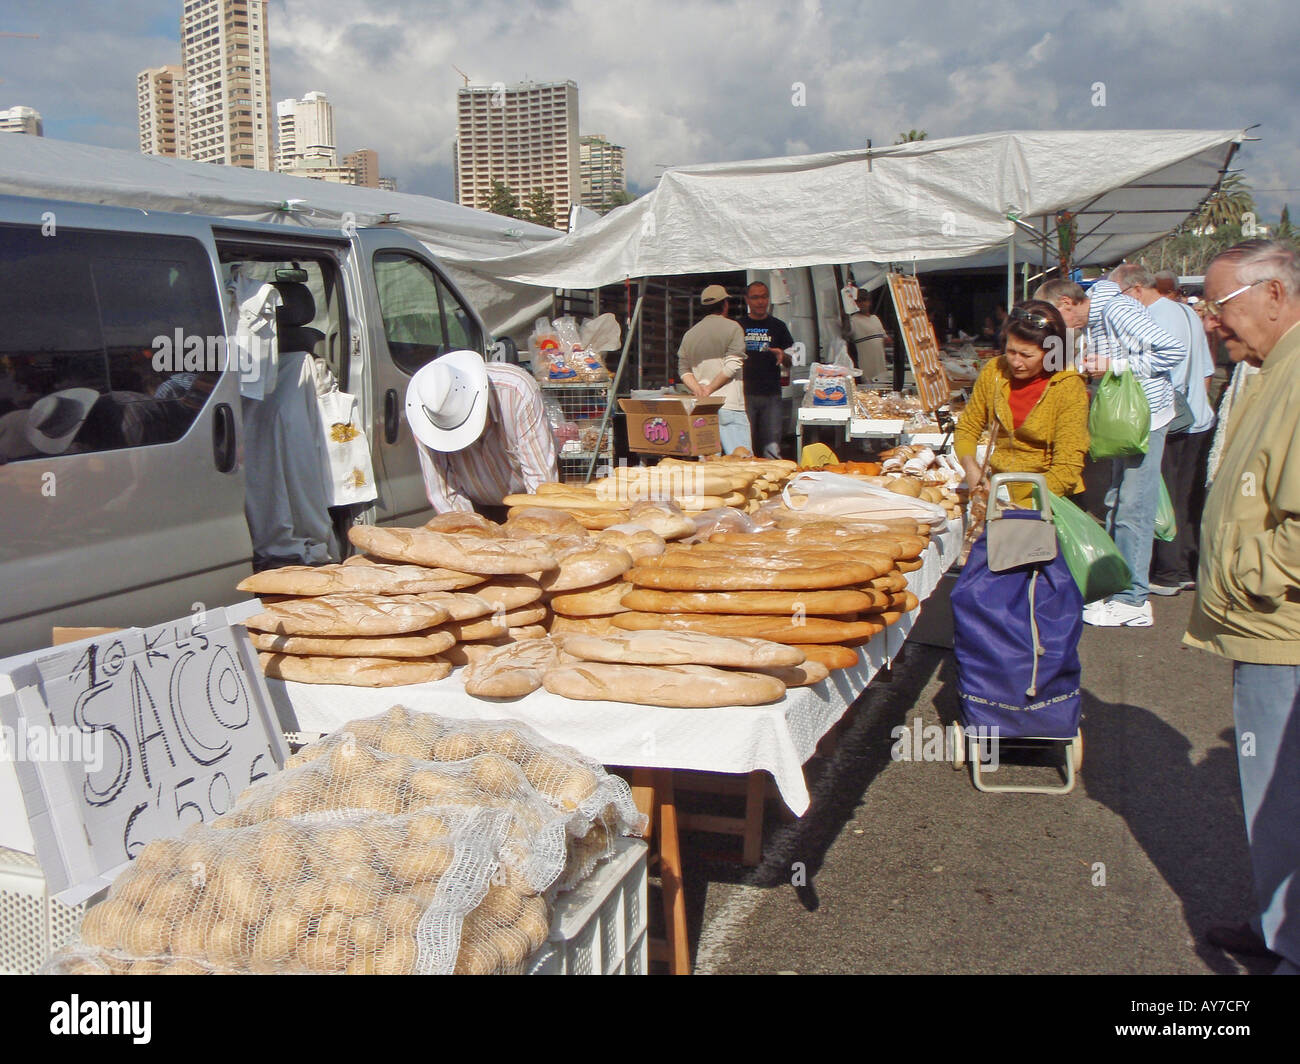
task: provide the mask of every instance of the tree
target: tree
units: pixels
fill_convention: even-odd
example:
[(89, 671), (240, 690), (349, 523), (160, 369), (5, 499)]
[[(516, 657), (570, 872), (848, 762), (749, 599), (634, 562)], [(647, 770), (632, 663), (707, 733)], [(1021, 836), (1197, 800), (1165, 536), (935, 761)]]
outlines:
[(554, 228), (556, 223), (556, 217), (553, 199), (543, 188), (535, 188), (529, 194), (525, 203), (523, 217), (527, 220), (541, 226)]
[(512, 190), (500, 180), (493, 180), (487, 210), (491, 213), (510, 218), (523, 218), (517, 198)]
[(608, 196), (598, 209), (597, 213), (604, 215), (617, 208), (631, 203), (637, 198), (625, 190), (617, 190)]
[(1284, 205), (1275, 233), (1276, 239), (1300, 245), (1300, 230), (1296, 229), (1290, 221), (1289, 212), (1289, 205)]
[(1240, 174), (1229, 174), (1224, 176), (1219, 185), (1206, 200), (1192, 223), (1197, 228), (1203, 230), (1231, 224), (1240, 225), (1246, 212), (1255, 212), (1253, 196)]
[(910, 129), (905, 133), (900, 133), (894, 143), (901, 144), (926, 140), (928, 133), (923, 130)]

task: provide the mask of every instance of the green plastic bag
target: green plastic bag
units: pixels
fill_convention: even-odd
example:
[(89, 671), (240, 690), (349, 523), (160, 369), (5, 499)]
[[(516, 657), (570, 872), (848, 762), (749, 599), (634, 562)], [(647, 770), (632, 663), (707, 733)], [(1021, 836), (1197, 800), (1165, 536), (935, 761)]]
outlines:
[(1173, 504), (1166, 485), (1162, 476), (1161, 481), (1160, 493), (1155, 522), (1155, 537), (1164, 542), (1172, 542), (1176, 536), (1177, 529)]
[(1086, 603), (1105, 598), (1129, 587), (1132, 582), (1131, 570), (1111, 539), (1097, 522), (1075, 504), (1067, 499), (1053, 495), (1051, 502), (1053, 519), (1062, 553)]
[(1150, 422), (1150, 409), (1144, 391), (1130, 368), (1117, 377), (1109, 368), (1100, 383), (1091, 404), (1088, 426), (1091, 437), (1090, 456), (1095, 460), (1142, 454), (1147, 453)]

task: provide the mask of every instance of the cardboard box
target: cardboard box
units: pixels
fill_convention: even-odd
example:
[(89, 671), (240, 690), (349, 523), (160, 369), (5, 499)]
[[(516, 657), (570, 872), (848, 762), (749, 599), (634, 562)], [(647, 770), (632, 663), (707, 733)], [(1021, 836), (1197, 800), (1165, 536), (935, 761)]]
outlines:
[(619, 399), (619, 405), (626, 415), (629, 451), (641, 453), (681, 456), (713, 455), (721, 453), (718, 418), (724, 399), (720, 397), (699, 398), (683, 395), (656, 399)]

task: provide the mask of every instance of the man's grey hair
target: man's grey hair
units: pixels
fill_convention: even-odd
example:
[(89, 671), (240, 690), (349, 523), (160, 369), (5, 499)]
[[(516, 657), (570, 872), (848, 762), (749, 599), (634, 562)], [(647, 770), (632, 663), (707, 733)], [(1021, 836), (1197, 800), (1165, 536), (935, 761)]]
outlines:
[(1056, 279), (1043, 283), (1035, 292), (1034, 299), (1050, 303), (1054, 305), (1062, 298), (1067, 298), (1077, 304), (1088, 298), (1084, 289), (1078, 283), (1065, 279)]
[(1238, 278), (1242, 284), (1275, 279), (1281, 282), (1289, 298), (1300, 296), (1300, 253), (1291, 245), (1277, 241), (1261, 239), (1255, 239), (1242, 242), (1222, 252), (1212, 260), (1211, 265), (1222, 262), (1235, 265)]
[(1164, 295), (1172, 295), (1177, 293), (1178, 289), (1178, 276), (1173, 271), (1167, 270), (1160, 270), (1153, 275), (1156, 289)]
[(1141, 264), (1133, 263), (1125, 263), (1114, 269), (1108, 278), (1123, 290), (1137, 286), (1148, 288), (1154, 288), (1154, 279), (1149, 271)]

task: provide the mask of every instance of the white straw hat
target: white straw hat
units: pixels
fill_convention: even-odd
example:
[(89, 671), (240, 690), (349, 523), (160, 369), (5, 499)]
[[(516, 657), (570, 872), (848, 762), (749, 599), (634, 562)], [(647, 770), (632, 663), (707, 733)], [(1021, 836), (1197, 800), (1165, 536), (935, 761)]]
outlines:
[(460, 350), (447, 353), (422, 367), (411, 379), (406, 396), (406, 416), (416, 439), (437, 452), (454, 452), (466, 448), (480, 437), (485, 425), (490, 394), (487, 370), (482, 356), (474, 351)]
[(26, 426), (26, 437), (29, 443), (40, 452), (49, 455), (63, 454), (72, 443), (94, 404), (99, 398), (99, 392), (90, 388), (70, 388), (47, 395), (36, 401), (29, 410)]

